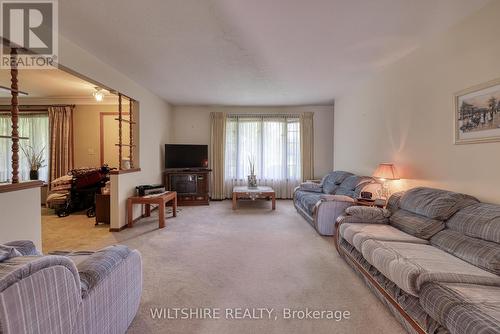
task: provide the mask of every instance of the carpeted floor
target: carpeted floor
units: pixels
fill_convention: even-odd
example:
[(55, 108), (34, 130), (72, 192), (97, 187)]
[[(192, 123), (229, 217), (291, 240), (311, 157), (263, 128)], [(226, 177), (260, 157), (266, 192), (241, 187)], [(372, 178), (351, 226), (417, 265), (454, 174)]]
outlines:
[[(230, 201), (212, 202), (209, 207), (184, 207), (178, 218), (168, 218), (165, 230), (157, 230), (157, 221), (154, 217), (143, 220), (130, 229), (117, 233), (109, 233), (106, 227), (94, 227), (92, 220), (80, 214), (58, 219), (45, 210), (43, 218), (44, 251), (67, 249), (96, 249), (114, 243), (122, 243), (141, 251), (144, 265), (144, 291), (139, 311), (130, 328), (128, 333), (359, 333), (403, 333), (403, 329), (335, 251), (332, 239), (319, 236), (296, 212), (291, 201), (278, 201), (276, 211), (269, 210), (270, 203), (241, 203), (239, 211), (232, 211)], [(164, 308), (219, 308), (221, 313), (221, 319), (190, 320), (152, 319), (150, 309), (155, 307)], [(318, 320), (283, 319), (282, 310), (287, 308), (298, 310), (312, 309), (316, 310), (350, 311), (350, 319), (338, 321), (326, 319)], [(225, 308), (274, 308), (270, 320), (265, 312), (263, 319), (225, 319)]]

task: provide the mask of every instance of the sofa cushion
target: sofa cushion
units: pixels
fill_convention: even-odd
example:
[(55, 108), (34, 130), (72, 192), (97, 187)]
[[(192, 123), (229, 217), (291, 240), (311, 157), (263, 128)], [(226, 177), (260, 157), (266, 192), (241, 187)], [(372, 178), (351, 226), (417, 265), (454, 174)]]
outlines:
[(0, 262), (7, 260), (14, 257), (21, 256), (23, 255), (14, 247), (0, 244)]
[(365, 186), (373, 182), (373, 178), (363, 176), (351, 175), (344, 180), (335, 191), (335, 194), (339, 195), (343, 195), (355, 198), (359, 197), (362, 190)]
[(314, 192), (323, 193), (323, 188), (320, 184), (313, 182), (303, 182), (302, 184), (301, 182), (299, 189), (305, 191)]
[(434, 319), (449, 330), (453, 334), (467, 334), (471, 333), (494, 334), (500, 332), (500, 288), (496, 287), (468, 284), (434, 282), (424, 285), (422, 288), (419, 301), (424, 310)]
[(431, 238), (430, 242), (441, 249), (474, 265), (482, 268), (498, 275), (500, 275), (500, 245), (496, 243), (483, 240), (466, 236), (458, 232), (446, 229), (438, 233)]
[(359, 222), (372, 223), (387, 223), (390, 216), (391, 215), (389, 211), (385, 209), (376, 207), (356, 206), (352, 206), (347, 208), (345, 212), (348, 215), (357, 218)]
[(36, 249), (36, 247), (32, 241), (28, 240), (16, 240), (18, 241), (13, 241), (5, 243), (5, 245), (13, 247), (18, 251), (24, 256), (29, 256), (42, 255), (42, 253)]
[(433, 219), (442, 220), (447, 220), (460, 209), (473, 204), (478, 203), (478, 200), (468, 195), (448, 191), (437, 189), (422, 187), (418, 187), (406, 191), (402, 196), (399, 202), (399, 208)]
[(401, 198), (404, 194), (404, 192), (400, 191), (402, 192), (397, 192), (391, 195), (388, 200), (387, 203), (386, 207), (389, 211), (393, 212), (397, 211), (400, 207), (399, 206)]
[(445, 228), (445, 224), (442, 221), (429, 218), (401, 209), (394, 212), (390, 218), (390, 224), (407, 233), (419, 238), (429, 239), (435, 234)]
[(312, 216), (313, 210), (317, 202), (321, 200), (322, 193), (316, 193), (305, 191), (299, 190), (295, 192), (295, 204), (310, 216)]
[(447, 227), (452, 230), (459, 232), (468, 236), (495, 242), (500, 244), (500, 205), (482, 203), (478, 203), (465, 207), (459, 211), (447, 221)]
[(428, 244), (427, 240), (417, 238), (401, 231), (389, 225), (381, 224), (373, 224), (351, 223), (344, 223), (340, 225), (339, 231), (341, 236), (359, 251), (361, 252), (362, 244), (367, 240), (372, 239), (382, 241), (392, 241)]
[(321, 184), (323, 188), (323, 192), (326, 194), (334, 194), (335, 192), (343, 181), (350, 176), (354, 175), (353, 174), (348, 172), (342, 171), (335, 171), (330, 173), (323, 177)]
[(418, 297), (422, 285), (426, 283), (435, 281), (455, 283), (467, 283), (500, 286), (500, 277), (470, 264), (433, 246), (428, 245), (400, 242), (391, 242), (372, 240), (365, 240), (362, 245), (362, 253), (366, 260), (402, 289), (407, 292)]

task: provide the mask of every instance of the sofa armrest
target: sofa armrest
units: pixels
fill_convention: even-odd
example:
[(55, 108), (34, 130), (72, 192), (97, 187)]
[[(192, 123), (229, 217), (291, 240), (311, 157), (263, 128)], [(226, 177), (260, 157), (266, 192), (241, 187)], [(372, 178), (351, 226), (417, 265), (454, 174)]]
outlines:
[(72, 329), (78, 308), (82, 301), (80, 289), (80, 283), (75, 266), (71, 260), (62, 256), (19, 256), (0, 263), (1, 270), (0, 291), (0, 333), (8, 334), (25, 333), (73, 333)]
[(80, 276), (82, 295), (83, 299), (89, 294), (91, 290), (101, 282), (118, 266), (128, 257), (131, 251), (127, 246), (121, 245), (116, 245), (105, 248), (94, 253), (84, 260), (77, 264), (77, 268)]
[(322, 201), (331, 202), (331, 201), (344, 202), (353, 203), (353, 205), (356, 201), (356, 200), (348, 196), (340, 195), (335, 195), (325, 194), (320, 197)]

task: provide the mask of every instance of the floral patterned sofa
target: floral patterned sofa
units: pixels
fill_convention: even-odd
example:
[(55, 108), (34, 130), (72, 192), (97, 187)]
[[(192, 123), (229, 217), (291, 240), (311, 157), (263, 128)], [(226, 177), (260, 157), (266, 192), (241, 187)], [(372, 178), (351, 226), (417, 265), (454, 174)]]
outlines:
[(324, 176), (320, 183), (309, 182), (305, 182), (295, 189), (293, 199), (295, 207), (300, 214), (316, 229), (319, 234), (329, 236), (334, 235), (335, 222), (338, 216), (342, 214), (346, 208), (355, 204), (356, 200), (360, 195), (362, 191), (368, 191), (374, 194), (380, 188), (380, 184), (374, 178), (365, 176), (358, 176), (349, 172), (341, 171), (334, 171)]

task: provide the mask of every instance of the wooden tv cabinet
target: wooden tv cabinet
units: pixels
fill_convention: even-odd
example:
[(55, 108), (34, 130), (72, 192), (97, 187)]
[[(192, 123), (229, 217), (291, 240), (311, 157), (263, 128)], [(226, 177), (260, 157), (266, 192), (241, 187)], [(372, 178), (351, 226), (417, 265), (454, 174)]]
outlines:
[(163, 172), (163, 183), (168, 190), (177, 192), (177, 202), (179, 206), (202, 205), (209, 205), (209, 178), (211, 170), (209, 169), (168, 169)]

